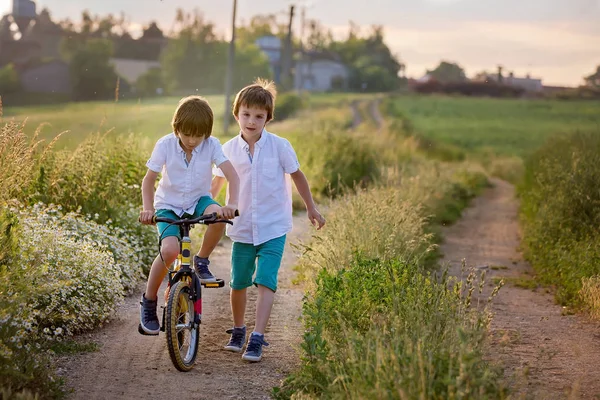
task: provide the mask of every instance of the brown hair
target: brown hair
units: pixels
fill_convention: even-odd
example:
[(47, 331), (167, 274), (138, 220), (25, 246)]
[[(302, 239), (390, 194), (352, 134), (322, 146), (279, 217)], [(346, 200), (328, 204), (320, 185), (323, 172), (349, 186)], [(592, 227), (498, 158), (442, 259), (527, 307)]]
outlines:
[(213, 112), (207, 100), (199, 96), (188, 96), (180, 100), (172, 120), (172, 127), (176, 135), (182, 134), (188, 136), (208, 138), (211, 134), (214, 120)]
[(275, 99), (277, 94), (275, 83), (271, 81), (257, 78), (254, 83), (243, 88), (236, 96), (233, 106), (233, 115), (238, 117), (240, 106), (261, 108), (267, 110), (267, 123), (274, 118)]

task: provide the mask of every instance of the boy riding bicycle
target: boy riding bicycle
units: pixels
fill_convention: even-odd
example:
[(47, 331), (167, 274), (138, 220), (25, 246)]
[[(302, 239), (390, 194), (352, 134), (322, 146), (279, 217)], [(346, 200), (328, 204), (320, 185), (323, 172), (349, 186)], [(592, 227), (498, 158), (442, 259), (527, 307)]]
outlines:
[[(290, 176), (306, 206), (309, 220), (320, 229), (326, 222), (315, 206), (306, 177), (300, 169), (298, 159), (289, 141), (266, 131), (265, 126), (273, 117), (276, 90), (272, 82), (257, 80), (255, 84), (246, 87), (237, 94), (233, 107), (233, 113), (240, 127), (240, 134), (223, 145), (224, 154), (230, 159), (240, 178), (239, 216), (234, 226), (227, 226), (227, 234), (233, 241), (232, 255), (231, 290), (230, 297), (234, 327), (229, 331), (231, 338), (225, 349), (241, 353), (246, 339), (246, 327), (244, 321), (246, 301), (246, 289), (254, 284), (259, 288), (256, 310), (256, 323), (242, 358), (248, 361), (260, 361), (262, 357), (262, 346), (268, 346), (264, 334), (271, 311), (277, 286), (278, 271), (280, 267), (287, 234), (292, 228), (292, 205)], [(219, 193), (227, 176), (226, 171), (216, 167), (211, 191), (214, 197)], [(229, 184), (227, 198), (234, 198), (236, 189)]]
[[(147, 164), (148, 170), (142, 182), (143, 211), (140, 212), (140, 221), (144, 224), (152, 224), (153, 216), (175, 219), (186, 217), (192, 218), (216, 212), (224, 218), (230, 219), (234, 217), (237, 207), (239, 178), (232, 164), (223, 153), (219, 140), (211, 136), (213, 124), (213, 112), (206, 100), (198, 96), (189, 96), (180, 101), (172, 120), (173, 133), (165, 136), (158, 140)], [(149, 274), (145, 292), (142, 296), (140, 312), (140, 328), (146, 335), (158, 335), (160, 328), (157, 312), (157, 300), (159, 288), (169, 268), (179, 253), (180, 228), (160, 221), (157, 225), (159, 235), (163, 238), (159, 255), (155, 258)], [(217, 281), (209, 269), (209, 257), (223, 235), (224, 229), (223, 224), (213, 224), (207, 228), (201, 248), (194, 258), (194, 265), (201, 282)], [(229, 184), (231, 193), (226, 206), (222, 207), (213, 199), (210, 191), (213, 165), (221, 169)], [(155, 191), (154, 186), (160, 172), (162, 176)]]

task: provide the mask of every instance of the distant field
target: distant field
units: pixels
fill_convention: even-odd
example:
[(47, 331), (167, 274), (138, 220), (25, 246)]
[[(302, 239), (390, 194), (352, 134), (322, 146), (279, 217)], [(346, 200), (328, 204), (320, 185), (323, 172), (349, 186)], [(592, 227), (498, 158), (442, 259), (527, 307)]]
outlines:
[[(70, 103), (57, 105), (8, 108), (4, 110), (4, 120), (26, 121), (26, 132), (33, 133), (41, 123), (50, 124), (42, 129), (41, 137), (45, 139), (51, 139), (61, 132), (70, 131), (61, 138), (59, 143), (66, 146), (80, 142), (85, 135), (94, 132), (105, 132), (109, 129), (113, 129), (114, 134), (135, 133), (141, 133), (154, 140), (171, 131), (171, 119), (180, 97), (167, 97), (163, 98), (135, 101)], [(224, 96), (206, 96), (215, 114), (215, 121), (213, 133), (217, 136), (223, 135), (223, 124)], [(234, 125), (229, 127), (235, 129)]]
[(394, 114), (402, 115), (411, 121), (416, 131), (425, 137), (450, 143), (469, 151), (489, 149), (500, 154), (522, 156), (539, 147), (548, 136), (579, 130), (600, 132), (600, 101), (572, 101), (480, 98), (431, 96), (400, 96), (393, 99)]
[[(93, 132), (105, 132), (112, 128), (113, 134), (136, 133), (142, 133), (150, 139), (154, 140), (171, 131), (170, 122), (177, 103), (181, 97), (165, 97), (154, 99), (148, 99), (136, 101), (120, 101), (116, 103), (111, 101), (95, 102), (71, 103), (55, 105), (16, 107), (9, 107), (4, 109), (4, 120), (26, 121), (26, 132), (31, 134), (42, 124), (49, 124), (41, 130), (41, 139), (53, 139), (59, 132), (69, 131), (60, 139), (59, 147), (73, 145), (79, 143), (83, 137)], [(228, 135), (224, 135), (223, 126), (225, 103), (224, 95), (205, 96), (214, 110), (215, 118), (213, 134), (218, 137), (234, 136), (237, 131), (237, 124), (231, 123)], [(359, 94), (343, 94), (317, 94), (307, 97), (307, 107), (314, 109), (319, 109), (366, 96)]]

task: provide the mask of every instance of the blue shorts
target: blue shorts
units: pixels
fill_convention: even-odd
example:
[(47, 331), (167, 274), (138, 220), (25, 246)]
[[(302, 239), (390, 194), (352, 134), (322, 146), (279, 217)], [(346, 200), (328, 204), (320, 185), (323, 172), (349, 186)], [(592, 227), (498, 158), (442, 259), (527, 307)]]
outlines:
[[(212, 204), (220, 205), (211, 196), (204, 196), (199, 199), (193, 215), (185, 213), (180, 217), (173, 211), (169, 209), (160, 209), (155, 212), (156, 217), (168, 218), (176, 220), (187, 218), (196, 218), (204, 214), (205, 210)], [(180, 241), (181, 239), (180, 230), (178, 226), (163, 222), (156, 222), (158, 233), (162, 239), (171, 236), (176, 236)]]
[[(241, 290), (254, 285), (261, 285), (271, 289), (274, 293), (277, 289), (277, 278), (283, 255), (286, 239), (286, 235), (270, 240), (257, 246), (250, 244), (235, 242), (233, 244), (231, 263), (232, 264), (230, 285), (232, 289)], [(253, 281), (252, 278), (256, 270), (256, 275)]]

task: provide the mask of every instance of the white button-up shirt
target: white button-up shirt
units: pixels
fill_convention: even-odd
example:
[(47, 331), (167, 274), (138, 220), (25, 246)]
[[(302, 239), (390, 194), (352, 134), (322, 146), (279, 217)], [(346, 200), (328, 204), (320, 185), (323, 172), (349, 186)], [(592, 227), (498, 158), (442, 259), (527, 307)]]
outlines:
[[(263, 130), (261, 137), (255, 144), (253, 157), (250, 155), (249, 146), (240, 134), (227, 142), (223, 146), (223, 151), (225, 155), (232, 163), (240, 179), (240, 188), (238, 208), (241, 215), (233, 220), (233, 225), (227, 225), (226, 233), (233, 241), (250, 244), (258, 245), (288, 233), (292, 228), (292, 191), (290, 174), (296, 172), (300, 166), (295, 152), (289, 141), (276, 135)], [(218, 176), (224, 176), (220, 169), (215, 168), (214, 173)]]
[(175, 212), (179, 217), (185, 213), (193, 214), (198, 200), (203, 196), (211, 196), (210, 191), (212, 176), (212, 164), (218, 166), (227, 160), (224, 154), (219, 140), (212, 136), (205, 139), (193, 150), (191, 159), (188, 164), (185, 152), (179, 142), (179, 138), (172, 132), (158, 140), (150, 158), (146, 164), (149, 169), (162, 175), (155, 193), (154, 204), (154, 209), (169, 209)]

